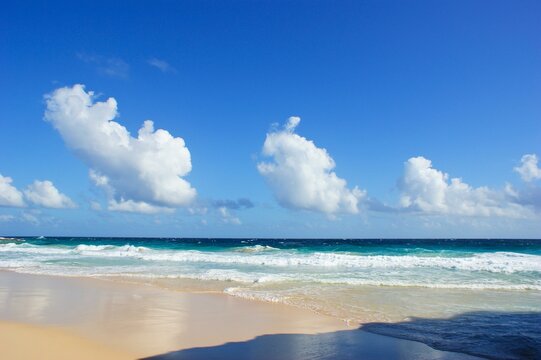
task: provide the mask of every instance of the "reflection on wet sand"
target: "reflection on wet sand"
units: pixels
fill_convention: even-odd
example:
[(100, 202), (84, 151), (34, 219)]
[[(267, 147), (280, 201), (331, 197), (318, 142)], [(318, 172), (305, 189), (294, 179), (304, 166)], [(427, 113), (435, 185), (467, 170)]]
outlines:
[(26, 275), (0, 271), (0, 320), (61, 326), (108, 345), (145, 356), (191, 347), (216, 345), (231, 341), (247, 340), (259, 335), (277, 333), (311, 333), (323, 331), (332, 331), (347, 328), (344, 323), (332, 318), (281, 305), (263, 303), (233, 298), (225, 295), (184, 293), (165, 290), (149, 286), (124, 284), (90, 279), (68, 278)]

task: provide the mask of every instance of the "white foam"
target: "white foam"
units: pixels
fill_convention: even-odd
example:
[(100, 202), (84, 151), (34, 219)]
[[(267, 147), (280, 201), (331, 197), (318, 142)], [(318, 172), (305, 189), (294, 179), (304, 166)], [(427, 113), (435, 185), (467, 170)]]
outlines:
[(279, 251), (280, 249), (265, 245), (259, 245), (258, 243), (258, 245), (242, 247), (234, 249), (234, 251), (238, 252), (249, 253), (256, 253), (268, 251)]
[(348, 286), (407, 287), (415, 287), (443, 289), (486, 290), (536, 290), (541, 291), (541, 280), (533, 280), (517, 282), (505, 278), (497, 280), (479, 277), (470, 279), (466, 279), (459, 276), (451, 281), (436, 274), (429, 276), (419, 273), (415, 281), (386, 277), (379, 273), (368, 274), (368, 278), (354, 278), (356, 274), (330, 273), (289, 273), (267, 274), (260, 272), (252, 272), (230, 269), (218, 269), (196, 270), (171, 267), (135, 266), (101, 266), (97, 267), (48, 264), (34, 260), (8, 260), (0, 259), (0, 268), (24, 273), (66, 276), (103, 277), (114, 276), (157, 279), (182, 279), (241, 283), (249, 286), (254, 285), (260, 287), (300, 288), (306, 286), (315, 286), (321, 289)]
[(15, 241), (21, 241), (23, 240), (15, 238), (7, 237), (1, 237), (0, 235), (0, 241), (8, 241), (12, 242)]
[(139, 247), (131, 245), (116, 246), (112, 245), (86, 245), (82, 244), (77, 246), (74, 251), (82, 255), (97, 257), (133, 257), (145, 259), (142, 256), (143, 253), (152, 251), (151, 249), (144, 247)]
[(224, 293), (237, 297), (249, 300), (255, 300), (268, 302), (275, 303), (287, 303), (288, 298), (290, 297), (277, 295), (267, 292), (258, 292), (248, 291), (244, 289), (232, 287), (233, 288), (225, 288)]
[(317, 281), (318, 280), (313, 281), (319, 283), (332, 285), (334, 284), (338, 285), (375, 286), (400, 287), (416, 287), (440, 289), (453, 289), (476, 290), (541, 290), (541, 282), (538, 281), (530, 284), (512, 284), (501, 282), (478, 282), (474, 283), (470, 282), (454, 283), (445, 282), (441, 283), (430, 281), (419, 282), (391, 280), (379, 280), (351, 279), (344, 278), (342, 279), (329, 279)]
[(0, 252), (17, 252), (22, 254), (63, 255), (78, 255), (96, 257), (128, 257), (148, 261), (214, 264), (247, 265), (266, 267), (302, 267), (372, 269), (398, 269), (435, 268), (468, 271), (483, 271), (496, 273), (541, 272), (541, 256), (506, 252), (486, 253), (479, 253), (472, 256), (457, 257), (443, 256), (385, 255), (363, 255), (343, 253), (328, 253), (318, 252), (305, 254), (294, 251), (279, 251), (267, 249), (248, 253), (235, 251), (223, 252), (207, 252), (192, 250), (159, 250), (129, 245), (120, 246), (108, 245), (79, 245), (74, 248), (43, 246), (24, 244), (7, 243), (0, 245)]
[(68, 248), (38, 246), (26, 243), (21, 244), (11, 243), (6, 244), (0, 244), (0, 252), (7, 252), (27, 254), (46, 255), (52, 255), (50, 254), (60, 255), (69, 254), (72, 250)]

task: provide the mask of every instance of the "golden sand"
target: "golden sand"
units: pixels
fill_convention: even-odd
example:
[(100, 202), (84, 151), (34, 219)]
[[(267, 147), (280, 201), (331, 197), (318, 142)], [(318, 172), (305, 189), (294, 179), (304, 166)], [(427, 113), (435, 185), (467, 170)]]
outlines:
[[(5, 321), (0, 327), (2, 356), (9, 347), (11, 354), (20, 354), (15, 359), (35, 359), (34, 354), (55, 354), (50, 358), (82, 358), (69, 356), (70, 352), (80, 346), (81, 352), (101, 351), (100, 355), (92, 358), (122, 358), (128, 356), (143, 357), (187, 348), (219, 345), (228, 342), (249, 340), (261, 335), (282, 333), (310, 334), (334, 331), (348, 328), (343, 322), (305, 310), (282, 305), (239, 299), (226, 295), (177, 292), (150, 286), (128, 284), (100, 280), (29, 275), (0, 271), (0, 320)], [(37, 327), (20, 325), (13, 322), (40, 325)]]
[(100, 359), (107, 360), (116, 359), (120, 360), (125, 359), (132, 359), (136, 356), (119, 351), (114, 350), (100, 343), (94, 342), (65, 330), (42, 326), (5, 322), (0, 322), (0, 353), (2, 359), (19, 359), (70, 360), (74, 359), (85, 360), (91, 360)]

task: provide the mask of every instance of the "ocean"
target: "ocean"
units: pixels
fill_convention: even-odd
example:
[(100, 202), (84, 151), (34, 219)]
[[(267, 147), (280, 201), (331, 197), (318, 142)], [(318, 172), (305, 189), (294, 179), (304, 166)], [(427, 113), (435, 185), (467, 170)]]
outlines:
[(229, 239), (24, 237), (13, 240), (0, 240), (0, 269), (32, 274), (102, 278), (113, 280), (148, 283), (176, 290), (219, 292), (242, 298), (279, 303), (305, 308), (342, 319), (350, 324), (373, 332), (420, 341), (444, 350), (458, 351), (490, 358), (527, 358), (541, 356), (541, 240), (509, 239)]

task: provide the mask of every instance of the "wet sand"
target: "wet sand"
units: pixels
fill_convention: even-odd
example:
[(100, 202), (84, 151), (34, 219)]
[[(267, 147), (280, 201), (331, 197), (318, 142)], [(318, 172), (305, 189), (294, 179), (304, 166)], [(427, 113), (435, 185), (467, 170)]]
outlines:
[(247, 340), (263, 334), (290, 333), (315, 333), (345, 329), (346, 325), (341, 321), (286, 306), (239, 299), (220, 294), (203, 294), (176, 292), (149, 286), (128, 284), (90, 279), (56, 277), (19, 274), (5, 271), (0, 273), (0, 320), (24, 323), (55, 326), (116, 350), (128, 352), (142, 357), (185, 348), (219, 345), (227, 342)]
[(191, 293), (171, 291), (155, 287), (91, 279), (29, 275), (0, 271), (0, 334), (0, 346), (4, 354), (18, 354), (8, 358), (35, 358), (29, 351), (28, 343), (32, 344), (39, 340), (43, 343), (66, 345), (50, 347), (44, 353), (51, 358), (70, 358), (71, 350), (79, 348), (86, 354), (95, 354), (94, 358), (130, 358), (147, 357), (170, 353), (179, 358), (189, 358), (194, 349), (212, 349), (224, 358), (229, 356), (219, 348), (227, 343), (259, 344), (252, 340), (266, 335), (279, 334), (287, 339), (272, 346), (275, 352), (267, 358), (288, 358), (298, 346), (291, 347), (291, 334), (317, 334), (364, 333), (363, 337), (353, 341), (353, 346), (357, 342), (373, 354), (378, 354), (377, 339), (384, 340), (381, 349), (389, 348), (392, 343), (399, 350), (402, 358), (415, 358), (415, 354), (426, 354), (425, 358), (461, 358), (457, 354), (441, 352), (420, 343), (395, 339), (366, 333), (347, 326), (344, 322), (308, 311), (287, 306), (240, 299), (221, 294)]

